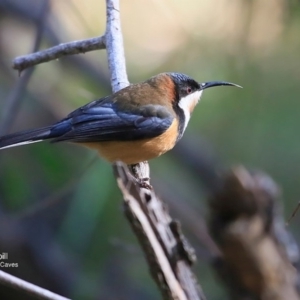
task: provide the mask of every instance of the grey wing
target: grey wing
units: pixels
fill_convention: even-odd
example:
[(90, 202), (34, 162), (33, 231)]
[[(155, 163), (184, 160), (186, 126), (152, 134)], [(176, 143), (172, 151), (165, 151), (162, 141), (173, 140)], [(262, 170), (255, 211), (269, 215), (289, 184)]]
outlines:
[(133, 113), (119, 109), (116, 103), (110, 102), (108, 97), (92, 102), (80, 108), (72, 113), (64, 120), (56, 124), (56, 131), (61, 133), (52, 141), (56, 142), (60, 141), (85, 142), (89, 143), (93, 142), (119, 140), (119, 141), (134, 140), (154, 137), (159, 135), (166, 131), (172, 124), (174, 117), (165, 107), (158, 105), (147, 105), (140, 108), (135, 108)]

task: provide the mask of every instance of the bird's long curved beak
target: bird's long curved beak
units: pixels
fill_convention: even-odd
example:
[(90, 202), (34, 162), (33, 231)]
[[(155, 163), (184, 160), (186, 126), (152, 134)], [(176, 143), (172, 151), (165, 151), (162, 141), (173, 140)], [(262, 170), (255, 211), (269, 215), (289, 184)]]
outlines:
[(200, 86), (202, 90), (212, 87), (219, 86), (233, 86), (237, 87), (242, 88), (242, 87), (236, 84), (228, 82), (220, 81), (212, 81), (210, 82), (200, 83)]

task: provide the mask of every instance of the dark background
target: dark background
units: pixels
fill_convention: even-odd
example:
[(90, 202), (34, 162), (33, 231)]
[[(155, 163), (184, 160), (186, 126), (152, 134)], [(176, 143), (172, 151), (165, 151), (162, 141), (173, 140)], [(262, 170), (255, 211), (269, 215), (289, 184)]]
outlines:
[[(202, 220), (206, 215), (206, 194), (203, 180), (204, 174), (196, 174), (188, 163), (190, 152), (196, 153), (200, 163), (217, 162), (226, 168), (242, 164), (251, 169), (259, 169), (271, 175), (281, 187), (286, 220), (299, 201), (300, 155), (300, 1), (271, 0), (149, 1), (122, 1), (121, 13), (128, 73), (131, 82), (142, 81), (160, 72), (171, 71), (186, 73), (199, 81), (226, 80), (242, 85), (244, 89), (218, 88), (207, 90), (195, 111), (184, 137), (173, 151), (151, 162), (152, 182), (158, 194), (167, 201), (174, 216), (181, 220), (183, 229), (197, 251), (198, 263), (194, 269), (208, 299), (224, 299), (224, 291), (216, 280), (210, 268), (211, 250), (203, 239)], [(109, 164), (96, 156), (93, 151), (71, 144), (49, 144), (48, 142), (0, 151), (0, 253), (8, 253), (10, 262), (18, 263), (18, 268), (1, 269), (24, 279), (63, 295), (77, 299), (161, 299), (151, 278), (141, 250), (123, 214), (121, 197)], [(4, 133), (47, 125), (63, 117), (78, 106), (111, 93), (105, 50), (64, 58), (37, 66), (26, 87), (19, 90), (22, 80), (11, 67), (14, 57), (31, 52), (38, 33), (44, 28), (40, 48), (46, 48), (60, 43), (101, 35), (105, 29), (105, 2), (100, 0), (72, 1), (50, 1), (50, 10), (42, 0), (0, 0), (0, 132)], [(0, 286), (0, 299), (29, 299), (14, 293)], [(299, 217), (295, 216), (290, 227), (299, 241)]]

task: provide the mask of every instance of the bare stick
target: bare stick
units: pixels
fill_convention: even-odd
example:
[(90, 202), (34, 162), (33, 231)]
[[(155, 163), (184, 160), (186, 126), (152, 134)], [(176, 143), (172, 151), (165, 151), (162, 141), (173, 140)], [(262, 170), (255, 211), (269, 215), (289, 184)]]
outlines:
[(13, 68), (17, 70), (21, 71), (29, 67), (42, 63), (57, 59), (64, 56), (78, 54), (100, 49), (105, 49), (105, 36), (96, 37), (84, 40), (75, 41), (67, 43), (63, 43), (53, 47), (37, 52), (22, 56), (16, 57), (13, 62)]
[(0, 271), (0, 283), (9, 287), (25, 292), (36, 299), (51, 300), (70, 300), (70, 299), (56, 294), (47, 290), (30, 283), (11, 275), (2, 271)]
[(119, 2), (118, 0), (107, 0), (106, 3), (107, 8), (107, 12), (106, 37), (106, 44), (108, 59), (108, 64), (111, 76), (111, 83), (113, 92), (116, 92), (121, 89), (129, 85), (129, 83), (126, 71), (125, 54), (124, 56), (123, 40), (120, 21)]
[(300, 208), (300, 202), (298, 202), (298, 203), (294, 209), (286, 224), (286, 225), (290, 225), (290, 223), (292, 220), (296, 215)]

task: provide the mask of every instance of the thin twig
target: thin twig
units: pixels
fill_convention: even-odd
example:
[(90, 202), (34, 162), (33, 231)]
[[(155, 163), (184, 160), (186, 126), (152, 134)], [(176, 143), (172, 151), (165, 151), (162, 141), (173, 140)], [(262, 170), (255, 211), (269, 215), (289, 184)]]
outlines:
[(70, 299), (56, 294), (48, 290), (42, 288), (30, 283), (11, 275), (2, 271), (0, 271), (0, 283), (9, 287), (25, 292), (36, 299), (51, 300), (70, 300)]
[(106, 2), (107, 10), (106, 15), (107, 13), (106, 35), (106, 44), (108, 59), (108, 66), (110, 71), (111, 77), (111, 83), (113, 92), (116, 92), (121, 89), (129, 85), (129, 83), (126, 71), (125, 55), (124, 54), (123, 39), (121, 29), (120, 18), (119, 5), (119, 1), (115, 0), (107, 0)]
[(293, 211), (286, 224), (288, 227), (290, 224), (290, 223), (292, 220), (296, 215), (300, 208), (300, 202), (298, 202), (298, 204), (296, 206), (293, 210)]
[(29, 67), (42, 63), (47, 62), (58, 59), (63, 56), (72, 55), (76, 54), (89, 52), (94, 50), (105, 49), (105, 36), (98, 37), (66, 43), (63, 43), (53, 47), (37, 52), (22, 56), (16, 57), (13, 62), (13, 68), (17, 70), (21, 71)]
[[(1, 135), (7, 132), (15, 119), (15, 116), (17, 112), (21, 102), (21, 96), (31, 77), (35, 68), (31, 68), (26, 70), (25, 74), (19, 78), (15, 86), (5, 101), (5, 105), (2, 109), (2, 120), (0, 128), (0, 135)], [(33, 50), (31, 51), (35, 52), (39, 49), (41, 42), (47, 15), (49, 11), (49, 0), (44, 0), (41, 4), (39, 17), (36, 22), (36, 37), (34, 43)]]

